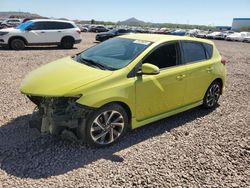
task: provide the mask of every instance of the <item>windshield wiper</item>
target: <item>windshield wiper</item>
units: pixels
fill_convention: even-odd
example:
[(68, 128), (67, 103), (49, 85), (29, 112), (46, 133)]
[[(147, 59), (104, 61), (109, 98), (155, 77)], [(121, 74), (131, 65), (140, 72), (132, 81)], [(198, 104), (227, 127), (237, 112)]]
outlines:
[(77, 57), (79, 61), (93, 67), (94, 65), (94, 67), (98, 67), (99, 69), (106, 70), (116, 70), (114, 68), (108, 67), (92, 60), (90, 59), (82, 58), (79, 54), (78, 57)]

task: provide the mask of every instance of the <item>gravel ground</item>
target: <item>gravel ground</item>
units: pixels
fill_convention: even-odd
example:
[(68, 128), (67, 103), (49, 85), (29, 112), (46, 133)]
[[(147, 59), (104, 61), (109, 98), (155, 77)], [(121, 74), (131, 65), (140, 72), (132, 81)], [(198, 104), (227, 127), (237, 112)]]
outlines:
[(209, 111), (197, 108), (138, 129), (131, 132), (119, 143), (111, 147), (103, 149), (89, 149), (76, 143), (60, 139), (46, 135), (42, 136), (35, 130), (29, 128), (27, 123), (34, 105), (18, 92), (19, 86), (26, 73), (41, 65), (65, 56), (74, 54), (94, 44), (94, 34), (85, 33), (81, 44), (76, 45), (76, 49), (68, 50), (62, 50), (51, 47), (31, 48), (19, 52), (0, 49), (0, 157), (0, 187), (108, 187), (250, 187), (250, 64), (250, 44), (234, 42), (214, 41), (222, 55), (230, 61), (227, 65), (228, 73), (226, 92), (220, 100), (220, 106), (213, 111)]

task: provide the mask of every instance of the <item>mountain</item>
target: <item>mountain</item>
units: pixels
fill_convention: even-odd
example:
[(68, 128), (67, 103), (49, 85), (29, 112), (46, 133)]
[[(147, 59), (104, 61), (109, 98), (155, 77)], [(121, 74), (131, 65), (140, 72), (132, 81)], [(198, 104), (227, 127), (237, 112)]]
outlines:
[(121, 25), (134, 26), (145, 27), (155, 27), (162, 28), (160, 27), (173, 28), (190, 29), (201, 29), (205, 30), (209, 29), (213, 29), (214, 28), (210, 26), (200, 25), (194, 25), (186, 24), (168, 23), (156, 23), (146, 22), (137, 19), (133, 17), (124, 21), (121, 21), (116, 24)]
[(134, 26), (142, 26), (148, 24), (146, 22), (139, 20), (133, 17), (131, 18), (130, 18), (124, 21), (119, 22), (119, 24), (123, 25)]
[(0, 12), (0, 18), (46, 18), (37, 14), (26, 12), (18, 12), (10, 11), (8, 12)]

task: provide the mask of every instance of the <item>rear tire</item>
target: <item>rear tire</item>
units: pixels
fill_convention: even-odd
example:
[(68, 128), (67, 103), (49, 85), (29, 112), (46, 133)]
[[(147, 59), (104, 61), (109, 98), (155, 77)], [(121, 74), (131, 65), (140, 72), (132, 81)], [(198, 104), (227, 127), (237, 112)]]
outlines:
[(222, 87), (220, 82), (216, 81), (215, 81), (209, 86), (208, 90), (207, 90), (203, 100), (203, 107), (209, 109), (215, 108), (218, 103), (219, 98), (222, 92), (220, 91), (222, 91)]
[(11, 40), (10, 45), (11, 49), (16, 50), (23, 50), (25, 47), (25, 43), (22, 39), (16, 38)]
[(77, 131), (80, 138), (84, 142), (91, 147), (104, 147), (109, 146), (115, 143), (122, 138), (127, 131), (128, 129), (128, 122), (129, 122), (127, 113), (126, 112), (120, 105), (116, 104), (110, 104), (103, 107), (92, 112), (88, 117), (85, 124), (84, 125), (80, 125)]
[(70, 37), (66, 37), (62, 39), (61, 43), (61, 47), (65, 49), (72, 49), (74, 45), (74, 39)]

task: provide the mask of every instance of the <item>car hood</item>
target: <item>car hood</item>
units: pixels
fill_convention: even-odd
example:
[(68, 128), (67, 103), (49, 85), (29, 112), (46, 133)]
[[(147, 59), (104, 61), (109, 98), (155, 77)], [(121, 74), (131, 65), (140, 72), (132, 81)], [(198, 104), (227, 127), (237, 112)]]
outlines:
[(20, 89), (23, 94), (38, 96), (60, 96), (69, 95), (71, 90), (76, 89), (90, 83), (104, 78), (111, 75), (112, 71), (101, 70), (96, 68), (85, 65), (77, 62), (70, 57), (64, 58), (45, 65), (31, 72), (26, 76), (21, 85)]

